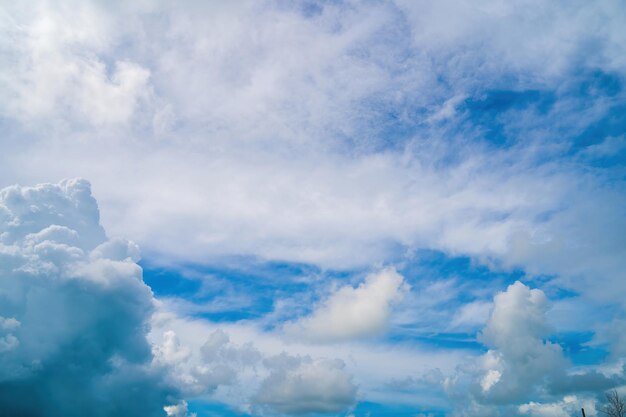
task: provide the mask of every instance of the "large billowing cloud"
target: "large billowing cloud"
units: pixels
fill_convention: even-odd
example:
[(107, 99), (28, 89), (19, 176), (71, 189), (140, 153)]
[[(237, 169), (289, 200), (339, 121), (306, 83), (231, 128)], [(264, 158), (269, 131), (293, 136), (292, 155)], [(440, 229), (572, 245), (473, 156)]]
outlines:
[(177, 398), (176, 391), (167, 380), (162, 369), (153, 365), (151, 349), (146, 337), (153, 308), (152, 292), (142, 281), (142, 269), (136, 264), (138, 251), (134, 244), (120, 240), (108, 240), (101, 226), (96, 201), (92, 198), (89, 184), (82, 180), (68, 180), (60, 183), (26, 187), (14, 186), (0, 190), (0, 408), (3, 414), (14, 416), (118, 416), (123, 415), (164, 416), (163, 407)]

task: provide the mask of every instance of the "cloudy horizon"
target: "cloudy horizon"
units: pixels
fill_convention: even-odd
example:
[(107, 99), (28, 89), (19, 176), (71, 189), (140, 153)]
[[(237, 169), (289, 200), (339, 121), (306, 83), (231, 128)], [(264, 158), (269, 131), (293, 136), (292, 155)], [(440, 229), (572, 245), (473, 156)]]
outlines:
[(29, 3), (2, 1), (0, 13), (0, 411), (13, 416), (252, 416), (563, 417), (577, 415), (583, 407), (589, 417), (600, 415), (606, 390), (615, 389), (626, 397), (626, 41), (626, 6), (619, 1), (419, 1), (389, 0), (113, 2), (37, 0)]

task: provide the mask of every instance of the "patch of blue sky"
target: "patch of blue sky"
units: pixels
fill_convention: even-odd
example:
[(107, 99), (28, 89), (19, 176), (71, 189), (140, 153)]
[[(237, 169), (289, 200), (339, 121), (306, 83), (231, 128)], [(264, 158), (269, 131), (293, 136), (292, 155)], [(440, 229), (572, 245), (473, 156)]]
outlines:
[[(265, 262), (247, 258), (222, 264), (206, 265), (189, 264), (165, 268), (152, 266), (149, 261), (143, 261), (144, 279), (158, 297), (178, 297), (199, 305), (213, 305), (210, 311), (200, 309), (192, 314), (216, 322), (230, 322), (242, 320), (256, 320), (269, 329), (284, 322), (307, 314), (327, 294), (331, 283), (358, 286), (368, 271), (323, 271), (312, 265), (281, 262)], [(393, 325), (388, 333), (379, 342), (394, 344), (418, 344), (422, 347), (436, 349), (465, 349), (482, 353), (486, 348), (476, 338), (485, 323), (478, 322), (455, 328), (452, 324), (457, 314), (466, 304), (478, 302), (490, 303), (496, 293), (503, 290), (519, 279), (534, 288), (542, 288), (551, 301), (576, 300), (577, 293), (550, 284), (555, 277), (546, 275), (528, 277), (522, 269), (498, 271), (465, 256), (450, 256), (441, 251), (419, 250), (397, 268), (411, 287), (411, 294), (406, 303), (428, 301), (422, 312), (419, 305), (413, 307), (419, 310), (414, 316)], [(590, 333), (586, 331), (561, 330), (557, 328), (552, 340), (562, 345), (566, 354), (574, 364), (587, 364), (598, 363), (607, 355), (604, 347), (589, 347)], [(607, 306), (594, 320), (601, 321), (610, 319), (614, 313)], [(558, 323), (568, 319), (561, 314), (556, 310), (554, 316)], [(276, 315), (278, 301), (286, 306)], [(237, 302), (242, 296), (247, 300), (244, 304)], [(397, 307), (403, 309), (402, 302)], [(271, 320), (264, 319), (273, 315)]]
[[(503, 290), (512, 283), (518, 280), (524, 280), (525, 272), (520, 269), (498, 271), (478, 262), (467, 256), (450, 256), (441, 251), (422, 249), (414, 252), (410, 260), (400, 267), (399, 271), (406, 279), (409, 284), (419, 287), (426, 283), (448, 279), (453, 279), (457, 281), (456, 288), (460, 290), (455, 298), (457, 303), (469, 302), (484, 298), (491, 299), (496, 292)], [(490, 286), (485, 286), (486, 282)]]
[(602, 363), (608, 358), (609, 354), (605, 346), (598, 346), (591, 344), (595, 334), (591, 331), (582, 331), (580, 332), (560, 332), (550, 338), (551, 342), (559, 344), (562, 348), (565, 355), (575, 366), (598, 365)]
[[(192, 314), (215, 321), (259, 320), (274, 313), (273, 320), (266, 323), (270, 327), (306, 314), (328, 293), (332, 282), (338, 285), (358, 285), (369, 271), (323, 271), (312, 265), (278, 262), (264, 262), (252, 259), (239, 259), (225, 264), (200, 265), (190, 264), (166, 267), (156, 267), (148, 260), (142, 261), (145, 282), (150, 286), (157, 297), (181, 298), (198, 305), (212, 305), (210, 309), (199, 309)], [(504, 289), (510, 284), (524, 277), (523, 271), (516, 270), (507, 272), (494, 271), (466, 257), (451, 257), (442, 252), (429, 250), (421, 250), (414, 253), (409, 260), (398, 265), (398, 269), (412, 289), (412, 293), (417, 297), (426, 296), (429, 303), (427, 324), (422, 317), (414, 322), (406, 322), (389, 333), (390, 341), (412, 339), (416, 341), (425, 341), (432, 346), (467, 347), (474, 348), (475, 329), (466, 334), (451, 336), (452, 332), (447, 327), (453, 314), (466, 303), (477, 301), (490, 301), (496, 292)], [(284, 306), (276, 316), (277, 303)]]
[[(420, 413), (428, 416), (437, 417), (445, 415), (445, 410), (441, 409), (422, 408), (412, 405), (380, 403), (367, 401), (357, 403), (353, 410), (339, 414), (335, 412), (323, 413), (306, 413), (308, 417), (348, 416), (361, 417), (379, 416), (383, 417), (387, 416), (402, 417), (414, 417)], [(195, 413), (200, 417), (249, 417), (249, 414), (239, 411), (222, 403), (197, 400), (188, 401), (188, 409), (190, 413)]]
[(352, 412), (355, 417), (368, 417), (372, 416), (381, 417), (414, 417), (422, 415), (432, 417), (443, 417), (446, 410), (440, 409), (421, 408), (414, 405), (396, 404), (382, 404), (374, 402), (365, 401), (358, 404)]
[(422, 317), (416, 317), (416, 323), (403, 323), (393, 328), (388, 337), (389, 342), (396, 343), (412, 342), (436, 348), (483, 351), (487, 348), (477, 340), (478, 333), (482, 330), (483, 324), (465, 327), (461, 332), (448, 327), (456, 312), (469, 303), (476, 302), (490, 302), (497, 293), (504, 290), (518, 279), (533, 288), (539, 288), (543, 290), (555, 309), (549, 312), (550, 321), (557, 324), (550, 340), (561, 344), (567, 357), (576, 365), (600, 364), (607, 354), (606, 347), (589, 345), (594, 333), (589, 329), (601, 323), (610, 321), (617, 313), (619, 309), (615, 306), (606, 305), (600, 306), (581, 304), (579, 293), (552, 284), (556, 277), (549, 275), (527, 276), (523, 270), (501, 271), (494, 270), (467, 257), (451, 257), (439, 251), (422, 250), (415, 253), (413, 261), (405, 264), (400, 270), (412, 288), (412, 292), (427, 291), (429, 285), (453, 280), (450, 287), (442, 287), (441, 301), (436, 300), (437, 294), (427, 293), (430, 304)]
[[(559, 152), (547, 154), (546, 158), (571, 157), (584, 148), (600, 143), (607, 137), (623, 134), (626, 129), (626, 116), (623, 83), (623, 76), (594, 69), (588, 69), (576, 74), (566, 74), (563, 78), (551, 83), (534, 83), (530, 88), (519, 80), (510, 80), (504, 75), (501, 80), (474, 87), (468, 97), (456, 106), (454, 117), (447, 117), (435, 122), (430, 118), (437, 109), (432, 106), (438, 97), (441, 104), (456, 94), (453, 87), (444, 80), (435, 78), (429, 88), (430, 101), (424, 102), (412, 96), (418, 96), (417, 92), (406, 91), (398, 97), (376, 94), (363, 100), (363, 132), (355, 132), (343, 139), (358, 149), (374, 152), (394, 150), (403, 150), (408, 141), (430, 139), (445, 136), (447, 140), (485, 144), (497, 148), (506, 148), (535, 142), (548, 143)], [(559, 143), (566, 144), (565, 152), (559, 155), (560, 149), (553, 146)], [(397, 55), (402, 55), (403, 49), (399, 48)]]
[[(430, 116), (437, 112), (431, 100), (427, 105), (407, 96), (395, 101), (377, 95), (366, 101), (369, 120), (367, 129), (370, 135), (374, 132), (378, 139), (370, 138), (368, 150), (376, 152), (387, 151), (402, 151), (407, 143), (417, 141), (424, 143), (444, 137), (452, 146), (444, 149), (444, 155), (438, 155), (443, 166), (455, 164), (456, 151), (463, 155), (464, 146), (485, 145), (494, 149), (515, 147), (550, 143), (548, 147), (542, 145), (544, 152), (534, 154), (537, 164), (548, 162), (558, 158), (572, 158), (589, 147), (600, 144), (608, 138), (622, 136), (626, 130), (626, 103), (622, 76), (593, 69), (568, 76), (550, 85), (542, 84), (534, 85), (530, 88), (520, 88), (519, 83), (494, 83), (487, 86), (475, 88), (469, 96), (456, 105), (454, 116), (433, 120)], [(624, 152), (617, 153), (606, 152), (596, 157), (592, 164), (614, 166), (624, 163)], [(440, 98), (441, 106), (454, 94), (453, 89), (442, 80), (431, 87), (431, 94)]]
[(413, 344), (418, 343), (421, 347), (435, 351), (442, 349), (465, 350), (470, 350), (476, 352), (483, 352), (488, 349), (481, 343), (477, 341), (475, 332), (469, 333), (456, 333), (438, 332), (430, 334), (418, 331), (408, 326), (403, 328), (394, 329), (387, 339), (387, 341), (395, 345), (409, 342)]
[(199, 400), (188, 401), (188, 410), (190, 414), (195, 413), (200, 417), (250, 417), (251, 415), (235, 409), (223, 403), (217, 402), (210, 402)]
[[(210, 311), (200, 309), (195, 315), (201, 316), (214, 321), (235, 321), (248, 319), (258, 319), (274, 311), (276, 301), (296, 298), (309, 302), (294, 304), (293, 315), (306, 313), (302, 309), (310, 308), (319, 295), (315, 288), (329, 280), (346, 280), (353, 273), (344, 271), (322, 271), (315, 266), (296, 263), (274, 262), (264, 262), (249, 258), (239, 258), (225, 263), (204, 265), (188, 264), (165, 267), (154, 267), (148, 259), (141, 262), (144, 272), (144, 280), (153, 290), (157, 297), (179, 297), (196, 304), (215, 304)], [(228, 300), (241, 300), (243, 296), (248, 300), (243, 304)]]
[(518, 91), (512, 90), (493, 90), (481, 92), (466, 99), (464, 103), (458, 109), (459, 113), (466, 117), (466, 121), (459, 126), (464, 132), (472, 132), (476, 139), (495, 147), (508, 147), (516, 145), (521, 140), (526, 137), (522, 134), (530, 127), (525, 123), (521, 126), (516, 122), (520, 119), (528, 119), (521, 114), (531, 112), (533, 121), (545, 117), (553, 107), (556, 101), (555, 93), (551, 91), (527, 90)]
[(199, 291), (202, 285), (201, 281), (188, 278), (181, 269), (168, 267), (154, 267), (142, 260), (140, 263), (143, 269), (143, 280), (152, 290), (154, 294), (158, 297), (178, 296), (183, 297), (191, 297)]

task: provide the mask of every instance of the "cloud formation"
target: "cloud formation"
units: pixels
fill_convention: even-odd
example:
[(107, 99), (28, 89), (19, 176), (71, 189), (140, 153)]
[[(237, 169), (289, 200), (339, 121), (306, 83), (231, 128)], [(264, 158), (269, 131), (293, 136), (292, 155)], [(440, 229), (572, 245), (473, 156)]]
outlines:
[(455, 404), (454, 415), (471, 417), (488, 415), (497, 416), (511, 415), (550, 416), (568, 416), (584, 407), (590, 415), (596, 415), (597, 394), (613, 387), (624, 385), (624, 370), (596, 367), (577, 369), (570, 363), (560, 345), (548, 340), (555, 332), (548, 323), (546, 315), (549, 309), (549, 302), (543, 291), (530, 288), (518, 281), (494, 297), (493, 309), (487, 323), (478, 338), (488, 349), (486, 353), (460, 365), (454, 374), (445, 378), (442, 385), (448, 395)]
[[(451, 388), (465, 386), (474, 401), (463, 412), (486, 416), (505, 412), (539, 414), (562, 406), (563, 396), (622, 383), (624, 347), (626, 190), (624, 179), (626, 112), (626, 10), (621, 0), (559, 1), (444, 0), (434, 3), (406, 0), (294, 2), (275, 0), (224, 2), (90, 2), (36, 0), (4, 4), (0, 13), (0, 186), (82, 176), (92, 181), (108, 234), (136, 240), (150, 261), (164, 265), (222, 265), (232, 262), (303, 264), (320, 273), (265, 297), (259, 306), (255, 286), (241, 288), (236, 278), (218, 277), (233, 290), (219, 299), (172, 299), (181, 314), (237, 321), (223, 311), (250, 309), (264, 323), (238, 323), (238, 329), (266, 325), (290, 334), (272, 335), (271, 348), (245, 345), (253, 338), (236, 339), (237, 332), (198, 331), (195, 342), (177, 326), (154, 333), (154, 346), (144, 344), (145, 322), (154, 301), (145, 286), (135, 283), (123, 291), (116, 277), (139, 277), (137, 246), (122, 239), (107, 239), (97, 217), (97, 208), (80, 184), (6, 191), (6, 208), (0, 207), (2, 266), (10, 278), (0, 309), (0, 363), (16, 372), (34, 368), (41, 352), (70, 349), (105, 336), (103, 352), (93, 357), (100, 373), (129, 371), (131, 378), (149, 373), (188, 394), (186, 404), (167, 387), (145, 407), (162, 402), (175, 415), (194, 412), (193, 396), (223, 399), (245, 385), (240, 397), (225, 402), (250, 405), (262, 381), (273, 373), (279, 381), (292, 381), (293, 370), (271, 370), (262, 363), (291, 342), (289, 356), (302, 359), (297, 373), (316, 364), (333, 374), (322, 358), (341, 357), (359, 389), (373, 398), (392, 403), (382, 381), (402, 377), (418, 379), (425, 361), (452, 368), (467, 354), (481, 357), (450, 377)], [(574, 294), (584, 307), (576, 316), (563, 313), (559, 324), (576, 334), (574, 346), (557, 347), (564, 330), (562, 326), (548, 343), (544, 299), (536, 292), (514, 285), (503, 294), (478, 343), (474, 333), (490, 316), (492, 295), (519, 278), (561, 298)], [(485, 267), (485, 278), (445, 270), (411, 273), (424, 250)], [(381, 265), (396, 265), (399, 277), (390, 271), (354, 287), (341, 283), (316, 305), (303, 305), (327, 285), (314, 280), (354, 278)], [(103, 299), (128, 300), (130, 305), (109, 304), (131, 316), (118, 331), (95, 317)], [(608, 352), (606, 368), (567, 374), (564, 363), (582, 354), (601, 362), (599, 351)], [(287, 325), (268, 312), (285, 297), (302, 303), (288, 318), (312, 311)], [(44, 317), (33, 305), (48, 304), (63, 326), (33, 324)], [(74, 330), (84, 318), (102, 327), (102, 336)], [(119, 365), (117, 357), (132, 356), (140, 371)], [(267, 401), (257, 409), (272, 413), (285, 406)], [(368, 368), (363, 358), (388, 364), (383, 370)], [(274, 281), (276, 273), (259, 278), (259, 287)], [(124, 341), (135, 322), (137, 341)], [(93, 396), (86, 383), (80, 386), (89, 402)], [(40, 282), (31, 276), (62, 277)], [(362, 359), (354, 370), (351, 354)], [(520, 324), (519, 335), (506, 327)], [(36, 345), (29, 334), (42, 334)]]
[[(252, 340), (241, 344), (233, 342), (227, 332), (219, 328), (212, 330), (203, 342), (198, 344), (198, 338), (188, 335), (182, 340), (170, 328), (176, 323), (180, 331), (192, 324), (194, 332), (206, 333), (209, 329), (207, 322), (201, 321), (181, 323), (177, 317), (177, 322), (167, 320), (156, 324), (152, 335), (156, 360), (167, 365), (169, 378), (184, 396), (208, 401), (220, 399), (239, 411), (263, 416), (308, 414), (313, 413), (335, 413), (347, 410), (356, 403), (357, 387), (343, 360), (308, 355), (292, 354), (283, 351), (277, 354), (272, 352), (287, 347), (284, 341), (280, 341), (268, 350), (260, 351)], [(182, 402), (169, 409), (171, 413), (187, 411), (187, 406)]]
[(300, 338), (321, 341), (347, 340), (383, 334), (389, 325), (391, 310), (394, 302), (399, 301), (408, 287), (403, 278), (394, 268), (387, 268), (369, 275), (358, 287), (345, 286), (338, 289), (331, 294), (317, 306), (311, 314), (296, 321), (285, 325), (285, 331)]
[(496, 295), (492, 314), (479, 338), (490, 349), (483, 357), (482, 361), (485, 371), (480, 383), (483, 395), (490, 400), (509, 402), (525, 398), (530, 394), (537, 384), (542, 382), (547, 378), (558, 376), (563, 373), (568, 364), (559, 345), (546, 341), (551, 331), (546, 322), (546, 314), (548, 307), (548, 302), (542, 290), (531, 289), (518, 281), (508, 287), (506, 291)]
[[(622, 97), (618, 75), (624, 64), (623, 8), (618, 1), (511, 5), (492, 0), (451, 6), (393, 1), (371, 3), (329, 2), (313, 6), (273, 2), (239, 2), (235, 5), (165, 4), (39, 3), (32, 7), (9, 5), (2, 27), (8, 59), (2, 65), (2, 114), (19, 140), (6, 139), (2, 175), (8, 181), (36, 181), (80, 175), (92, 179), (105, 208), (103, 222), (112, 234), (131, 236), (147, 251), (166, 260), (202, 261), (236, 254), (278, 260), (309, 262), (328, 267), (364, 267), (397, 259), (408, 249), (427, 247), (540, 271), (575, 276), (572, 288), (591, 289), (579, 276), (598, 273), (616, 283), (623, 266), (611, 223), (624, 224), (622, 186), (605, 180), (604, 173), (584, 169), (568, 157), (576, 153), (576, 137), (614, 112)], [(613, 199), (598, 215), (584, 202)], [(573, 243), (582, 232), (590, 242), (587, 248)], [(490, 137), (513, 148), (490, 147)], [(37, 147), (43, 137), (48, 145)]]
[(351, 375), (344, 370), (345, 364), (340, 360), (318, 359), (314, 360), (310, 357), (291, 356), (284, 354), (264, 359), (264, 364), (270, 371), (270, 375), (261, 383), (260, 388), (253, 400), (257, 404), (282, 413), (293, 414), (322, 413), (334, 413), (344, 411), (355, 403), (357, 389), (352, 380)]
[(0, 386), (0, 409), (12, 416), (109, 416), (130, 415), (159, 416), (163, 414), (163, 406), (177, 399), (177, 392), (166, 379), (163, 370), (153, 365), (150, 346), (146, 338), (149, 320), (153, 310), (152, 292), (142, 281), (142, 270), (137, 264), (137, 248), (129, 242), (109, 241), (99, 223), (99, 213), (88, 183), (82, 180), (67, 180), (57, 184), (45, 184), (34, 187), (11, 187), (0, 190)]

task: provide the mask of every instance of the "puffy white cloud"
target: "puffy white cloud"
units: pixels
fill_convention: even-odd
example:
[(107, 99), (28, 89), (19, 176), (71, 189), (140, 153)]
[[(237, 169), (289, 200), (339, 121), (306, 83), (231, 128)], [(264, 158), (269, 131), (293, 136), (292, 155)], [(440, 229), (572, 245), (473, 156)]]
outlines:
[(325, 341), (342, 340), (377, 335), (385, 331), (389, 325), (391, 312), (394, 302), (399, 301), (407, 287), (402, 276), (393, 268), (387, 268), (379, 272), (370, 274), (358, 287), (346, 286), (339, 288), (319, 304), (309, 316), (302, 318), (295, 322), (286, 324), (285, 331), (296, 336), (313, 340)]
[(355, 403), (357, 389), (352, 380), (352, 376), (344, 370), (345, 364), (340, 360), (319, 359), (315, 360), (309, 357), (291, 356), (282, 354), (264, 360), (265, 366), (270, 369), (271, 373), (262, 383), (258, 392), (254, 399), (255, 403), (282, 413), (295, 414), (340, 412), (345, 410)]
[[(339, 359), (327, 359), (321, 356), (282, 353), (278, 354), (272, 353), (290, 346), (284, 341), (275, 341), (269, 349), (260, 350), (250, 339), (263, 343), (268, 334), (261, 332), (247, 337), (244, 343), (231, 342), (230, 332), (238, 330), (238, 326), (231, 325), (228, 331), (201, 320), (190, 322), (182, 318), (171, 318), (155, 324), (152, 335), (156, 359), (169, 365), (169, 377), (188, 398), (223, 402), (238, 410), (256, 415), (298, 414), (320, 412), (336, 412), (346, 410), (355, 403), (357, 389), (352, 373), (347, 370), (344, 362)], [(187, 410), (183, 402), (171, 407), (171, 413)], [(174, 323), (182, 335), (181, 339), (170, 329)], [(198, 333), (209, 336), (199, 338)], [(192, 329), (193, 334), (185, 333)]]
[[(45, 184), (34, 187), (15, 186), (0, 190), (0, 327), (0, 409), (11, 415), (116, 416), (125, 413), (149, 416), (160, 416), (167, 401), (177, 398), (177, 392), (166, 380), (163, 370), (153, 364), (149, 344), (146, 337), (153, 304), (151, 290), (142, 282), (142, 270), (133, 260), (136, 255), (133, 244), (108, 241), (98, 221), (98, 209), (87, 182), (82, 180), (67, 180), (55, 185)], [(113, 257), (107, 257), (111, 244), (120, 246)], [(122, 246), (129, 249), (123, 254)]]
[(221, 386), (230, 386), (238, 382), (239, 375), (254, 367), (261, 359), (261, 355), (251, 343), (247, 343), (240, 346), (231, 342), (229, 336), (220, 329), (213, 331), (202, 345), (194, 344), (181, 341), (175, 331), (169, 329), (163, 331), (159, 340), (154, 340), (153, 350), (157, 361), (167, 365), (170, 378), (183, 393), (192, 396), (199, 396), (211, 394)]
[(560, 346), (544, 340), (549, 336), (551, 330), (546, 322), (546, 313), (548, 309), (548, 302), (543, 291), (536, 289), (531, 289), (518, 281), (508, 287), (506, 291), (495, 295), (493, 312), (479, 338), (491, 349), (482, 357), (483, 376), (480, 382), (483, 395), (488, 399), (508, 402), (523, 398), (537, 388), (537, 384), (542, 384), (545, 378), (559, 376), (565, 371), (567, 364)]
[(596, 415), (597, 394), (613, 387), (622, 386), (625, 380), (623, 362), (610, 357), (608, 362), (594, 366), (574, 367), (566, 357), (560, 345), (547, 340), (554, 332), (548, 323), (547, 313), (551, 306), (543, 291), (530, 288), (518, 281), (494, 297), (492, 312), (483, 330), (478, 334), (478, 340), (488, 348), (487, 352), (460, 365), (455, 372), (445, 377), (443, 387), (455, 406), (453, 415), (471, 417), (488, 415), (492, 416), (525, 415), (540, 417), (558, 417), (576, 414), (583, 406), (589, 415)]
[[(305, 370), (311, 374), (343, 375), (338, 381), (349, 379), (358, 389), (356, 400), (363, 399), (384, 404), (406, 404), (415, 407), (446, 407), (446, 399), (441, 389), (441, 375), (452, 373), (457, 365), (467, 359), (468, 351), (460, 349), (435, 350), (418, 343), (394, 344), (379, 340), (374, 343), (366, 340), (351, 341), (347, 340), (335, 343), (313, 343), (297, 338), (290, 337), (279, 331), (270, 331), (261, 323), (253, 321), (227, 322), (216, 323), (197, 317), (180, 316), (168, 310), (169, 304), (161, 304), (161, 309), (154, 317), (150, 339), (156, 347), (164, 342), (164, 334), (173, 329), (179, 342), (179, 348), (191, 352), (190, 359), (174, 368), (170, 373), (188, 400), (193, 397), (196, 401), (219, 402), (226, 404), (235, 410), (250, 414), (255, 412), (276, 415), (279, 411), (270, 404), (260, 404), (256, 401), (263, 383), (269, 376), (278, 372), (274, 367), (274, 361), (263, 360), (283, 355), (293, 359), (295, 363), (303, 363), (285, 373), (287, 380), (297, 379), (300, 372)], [(409, 376), (421, 381), (405, 390), (394, 384), (391, 389), (389, 381)], [(333, 365), (333, 371), (307, 371), (312, 367), (327, 362), (331, 364), (342, 364), (341, 371)], [(321, 387), (318, 396), (309, 400), (317, 401), (319, 409), (323, 408), (324, 392)], [(202, 380), (204, 370), (210, 379)], [(326, 398), (332, 403), (336, 401), (331, 397)], [(429, 390), (424, 395), (422, 388)], [(436, 367), (442, 371), (433, 371)]]
[[(550, 305), (542, 290), (532, 289), (518, 281), (494, 297), (493, 309), (485, 327), (477, 338), (489, 348), (485, 354), (460, 367), (456, 374), (446, 379), (443, 385), (458, 407), (456, 411), (459, 415), (506, 415), (512, 413), (511, 407), (522, 404), (530, 398), (551, 400), (550, 392), (557, 386), (565, 387), (569, 378), (566, 373), (569, 365), (560, 346), (546, 340), (552, 332), (545, 317)], [(524, 408), (520, 406), (519, 410), (531, 410), (531, 408)], [(570, 381), (570, 389), (574, 388)]]

